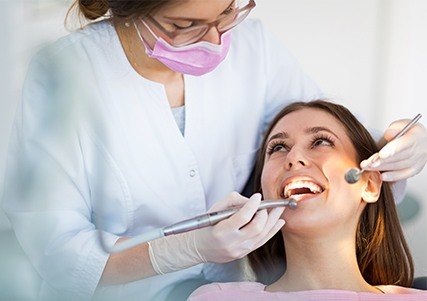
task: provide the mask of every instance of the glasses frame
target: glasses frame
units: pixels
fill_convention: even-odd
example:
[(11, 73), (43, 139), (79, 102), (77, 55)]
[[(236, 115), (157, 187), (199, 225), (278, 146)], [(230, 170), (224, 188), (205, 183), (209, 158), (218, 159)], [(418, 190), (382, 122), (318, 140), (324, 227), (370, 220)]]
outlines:
[[(249, 0), (248, 4), (241, 8), (240, 8), (234, 12), (234, 17), (243, 12), (247, 11), (241, 21), (235, 24), (231, 27), (224, 30), (219, 30), (218, 25), (225, 19), (231, 16), (225, 16), (216, 20), (212, 22), (194, 26), (188, 29), (182, 29), (171, 31), (169, 31), (166, 29), (157, 21), (150, 15), (143, 17), (142, 20), (148, 20), (152, 24), (159, 30), (169, 38), (174, 46), (185, 46), (193, 43), (197, 41), (207, 33), (212, 27), (216, 27), (218, 33), (222, 34), (227, 31), (230, 30), (241, 23), (249, 14), (252, 9), (256, 6), (255, 0)], [(187, 42), (177, 44), (173, 43), (174, 39), (178, 36), (187, 32), (188, 31), (193, 31), (198, 28), (204, 28), (204, 30), (198, 35), (191, 39)], [(150, 32), (154, 35), (151, 29)]]

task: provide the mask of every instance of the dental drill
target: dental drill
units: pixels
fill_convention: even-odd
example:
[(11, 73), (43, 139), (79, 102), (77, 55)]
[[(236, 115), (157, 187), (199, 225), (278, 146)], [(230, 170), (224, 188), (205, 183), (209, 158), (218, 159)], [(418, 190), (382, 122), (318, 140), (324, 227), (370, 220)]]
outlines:
[[(128, 240), (119, 243), (111, 248), (109, 248), (103, 245), (104, 250), (109, 253), (117, 253), (131, 248), (139, 244), (160, 238), (166, 236), (182, 233), (214, 225), (228, 218), (237, 212), (241, 208), (239, 207), (203, 214), (162, 228), (154, 229), (146, 233), (134, 237)], [(268, 200), (262, 201), (257, 210), (258, 211), (265, 209), (270, 209), (278, 207), (287, 207), (294, 209), (298, 206), (294, 199), (288, 199)]]
[[(345, 173), (345, 179), (349, 184), (353, 184), (359, 181), (361, 174), (365, 171), (367, 166), (366, 167), (360, 170), (359, 168), (352, 168)], [(402, 136), (414, 126), (422, 116), (421, 114), (417, 114), (402, 130), (391, 139), (388, 143)], [(371, 164), (379, 159), (379, 156), (377, 152), (371, 162)]]

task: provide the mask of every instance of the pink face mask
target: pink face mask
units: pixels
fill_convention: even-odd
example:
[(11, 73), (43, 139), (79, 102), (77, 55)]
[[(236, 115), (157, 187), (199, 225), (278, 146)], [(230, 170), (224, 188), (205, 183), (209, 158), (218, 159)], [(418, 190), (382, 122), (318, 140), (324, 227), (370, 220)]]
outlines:
[(231, 39), (231, 31), (226, 32), (221, 35), (221, 44), (218, 45), (203, 41), (185, 46), (179, 47), (172, 46), (160, 37), (157, 37), (146, 24), (143, 20), (142, 22), (157, 40), (152, 50), (143, 39), (137, 26), (134, 21), (134, 25), (141, 40), (145, 47), (147, 55), (151, 58), (155, 58), (172, 70), (179, 73), (199, 76), (207, 73), (215, 69), (225, 58), (230, 47)]

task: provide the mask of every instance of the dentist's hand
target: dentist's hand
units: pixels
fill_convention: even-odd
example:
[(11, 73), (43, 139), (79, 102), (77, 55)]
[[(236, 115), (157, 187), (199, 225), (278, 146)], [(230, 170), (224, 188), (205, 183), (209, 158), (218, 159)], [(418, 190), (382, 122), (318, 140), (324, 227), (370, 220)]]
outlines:
[(243, 257), (252, 251), (264, 244), (283, 227), (285, 221), (280, 219), (285, 207), (274, 208), (269, 213), (265, 210), (257, 211), (261, 201), (261, 194), (257, 193), (248, 199), (235, 192), (224, 200), (214, 205), (209, 211), (213, 211), (224, 210), (231, 207), (242, 206), (242, 208), (231, 217), (218, 223), (213, 227), (201, 229), (195, 232), (195, 240), (197, 248), (205, 262), (225, 263)]
[(229, 218), (220, 222), (214, 226), (192, 231), (155, 240), (149, 243), (149, 254), (152, 265), (154, 269), (158, 274), (162, 274), (183, 269), (204, 262), (208, 262), (223, 263), (242, 258), (250, 252), (258, 248), (266, 242), (283, 227), (285, 221), (279, 218), (283, 212), (284, 208), (275, 208), (268, 212), (265, 210), (257, 211), (261, 198), (261, 194), (255, 194), (248, 199), (235, 192), (234, 192), (221, 201), (217, 203), (209, 210), (209, 212), (223, 210), (237, 206), (242, 206), (242, 208)]
[[(406, 179), (419, 173), (424, 167), (427, 161), (427, 132), (425, 128), (422, 124), (418, 123), (401, 137), (390, 142), (381, 149), (378, 154), (380, 158), (373, 162), (371, 161), (375, 155), (372, 156), (368, 159), (361, 162), (360, 166), (363, 168), (367, 166), (372, 162), (373, 164), (365, 169), (370, 170), (377, 170), (382, 172), (381, 178), (385, 181), (396, 181)], [(393, 122), (385, 132), (383, 137), (389, 142), (410, 120), (406, 119)]]

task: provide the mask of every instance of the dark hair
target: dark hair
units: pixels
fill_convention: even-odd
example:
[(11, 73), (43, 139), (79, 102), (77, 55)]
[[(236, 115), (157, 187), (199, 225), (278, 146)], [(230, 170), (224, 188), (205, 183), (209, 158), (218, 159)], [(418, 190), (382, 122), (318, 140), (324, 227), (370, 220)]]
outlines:
[(76, 0), (69, 9), (67, 14), (66, 21), (70, 13), (73, 9), (77, 9), (79, 15), (90, 21), (98, 19), (102, 17), (121, 19), (126, 19), (139, 16), (145, 16), (160, 8), (166, 4), (174, 0)]
[[(380, 196), (377, 202), (367, 204), (359, 219), (356, 234), (356, 253), (359, 268), (365, 280), (372, 285), (395, 285), (408, 286), (412, 285), (414, 269), (411, 255), (400, 225), (390, 184), (384, 181), (381, 188)], [(261, 192), (261, 176), (266, 150), (266, 141), (274, 126), (287, 114), (306, 108), (318, 109), (328, 113), (337, 119), (344, 127), (357, 153), (357, 161), (367, 158), (378, 151), (378, 147), (370, 134), (348, 109), (340, 105), (323, 100), (318, 100), (310, 102), (295, 102), (285, 107), (272, 121), (265, 135), (257, 160), (255, 172), (255, 191)], [(277, 280), (286, 270), (286, 257), (282, 233), (280, 231), (264, 245), (248, 255), (250, 264), (257, 277), (257, 280), (266, 284), (270, 284)]]

